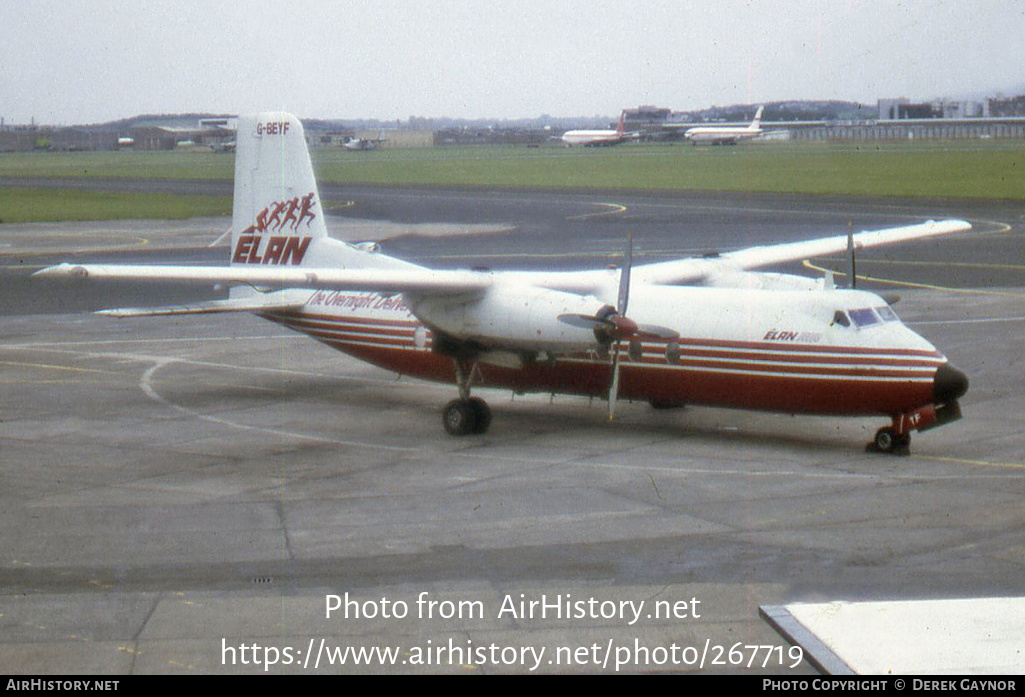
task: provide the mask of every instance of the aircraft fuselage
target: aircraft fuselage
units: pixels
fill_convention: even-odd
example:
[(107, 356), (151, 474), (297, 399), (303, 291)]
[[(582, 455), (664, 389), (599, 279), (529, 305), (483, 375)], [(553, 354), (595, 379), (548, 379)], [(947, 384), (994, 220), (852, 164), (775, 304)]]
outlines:
[[(621, 398), (786, 412), (846, 415), (904, 415), (958, 395), (937, 395), (940, 368), (948, 362), (931, 344), (901, 323), (878, 295), (857, 291), (785, 291), (753, 293), (745, 290), (677, 287), (635, 290), (630, 315), (641, 323), (649, 317), (679, 332), (679, 338), (624, 341), (620, 343)], [(346, 353), (404, 375), (452, 383), (455, 370), (451, 356), (437, 349), (450, 335), (438, 331), (412, 312), (408, 299), (375, 293), (313, 291), (301, 311), (263, 315)], [(580, 329), (580, 347), (567, 352), (496, 349), (490, 356), (487, 335), (455, 337), (478, 348), (477, 386), (506, 388), (519, 392), (543, 392), (606, 396), (610, 380), (608, 351)], [(550, 328), (540, 324), (534, 330), (539, 336)]]

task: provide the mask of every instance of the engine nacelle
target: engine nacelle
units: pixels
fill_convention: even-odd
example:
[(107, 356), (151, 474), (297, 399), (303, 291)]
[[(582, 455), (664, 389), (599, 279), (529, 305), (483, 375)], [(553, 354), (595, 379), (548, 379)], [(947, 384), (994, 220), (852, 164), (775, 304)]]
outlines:
[(457, 296), (418, 298), (407, 294), (406, 301), (412, 311), (424, 324), (453, 338), (490, 347), (527, 351), (547, 351), (559, 353), (588, 350), (599, 346), (593, 331), (567, 324), (557, 318), (563, 314), (577, 314), (592, 315), (605, 304), (597, 299), (543, 288), (498, 286), (490, 289), (481, 296), (470, 298)]

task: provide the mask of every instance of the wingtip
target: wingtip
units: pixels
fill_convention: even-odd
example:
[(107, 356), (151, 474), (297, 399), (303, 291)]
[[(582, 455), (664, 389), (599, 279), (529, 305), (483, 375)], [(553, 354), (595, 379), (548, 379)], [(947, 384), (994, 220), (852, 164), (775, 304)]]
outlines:
[(88, 272), (84, 267), (77, 265), (73, 265), (65, 262), (60, 264), (44, 268), (33, 273), (32, 276), (55, 277), (65, 276), (68, 277), (88, 277)]

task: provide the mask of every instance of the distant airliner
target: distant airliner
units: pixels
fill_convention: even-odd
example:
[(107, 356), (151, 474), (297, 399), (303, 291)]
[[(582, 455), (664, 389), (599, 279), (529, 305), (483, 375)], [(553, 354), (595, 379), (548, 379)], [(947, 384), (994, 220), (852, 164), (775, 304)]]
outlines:
[(563, 134), (562, 141), (570, 146), (576, 145), (591, 146), (607, 146), (619, 144), (632, 137), (624, 133), (626, 111), (622, 110), (617, 129), (613, 130), (570, 130)]
[(685, 137), (695, 143), (709, 143), (714, 145), (723, 144), (735, 144), (741, 140), (753, 138), (763, 133), (760, 123), (764, 106), (760, 106), (751, 124), (746, 127), (722, 126), (707, 126), (690, 128), (685, 133)]

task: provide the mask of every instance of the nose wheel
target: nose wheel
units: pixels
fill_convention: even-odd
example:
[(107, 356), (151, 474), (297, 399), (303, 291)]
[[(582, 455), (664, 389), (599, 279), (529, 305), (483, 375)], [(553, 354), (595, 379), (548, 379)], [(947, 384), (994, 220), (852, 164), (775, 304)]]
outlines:
[(898, 434), (896, 430), (890, 427), (879, 428), (873, 440), (865, 449), (870, 452), (877, 452), (902, 456), (906, 456), (910, 454), (910, 433)]

